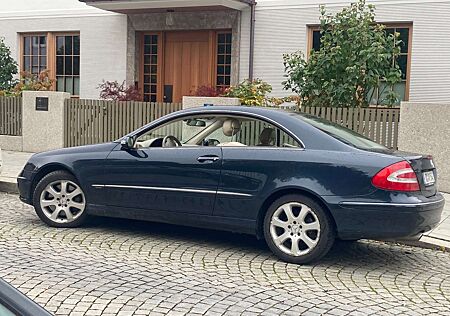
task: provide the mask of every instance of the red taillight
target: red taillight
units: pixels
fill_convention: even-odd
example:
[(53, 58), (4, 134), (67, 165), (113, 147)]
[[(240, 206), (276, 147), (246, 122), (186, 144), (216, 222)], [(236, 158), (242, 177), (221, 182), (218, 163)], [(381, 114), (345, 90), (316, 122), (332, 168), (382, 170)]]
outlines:
[(372, 179), (372, 184), (380, 189), (396, 191), (419, 191), (420, 189), (417, 177), (414, 171), (409, 163), (405, 161), (402, 161), (389, 166), (383, 169), (376, 174)]

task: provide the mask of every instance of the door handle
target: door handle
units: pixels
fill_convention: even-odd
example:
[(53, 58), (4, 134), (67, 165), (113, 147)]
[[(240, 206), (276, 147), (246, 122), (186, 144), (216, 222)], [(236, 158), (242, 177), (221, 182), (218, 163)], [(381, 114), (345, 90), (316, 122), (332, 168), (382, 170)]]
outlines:
[(207, 162), (212, 163), (217, 161), (221, 159), (217, 156), (213, 155), (208, 155), (206, 156), (202, 156), (197, 158), (197, 161), (201, 163), (203, 163)]

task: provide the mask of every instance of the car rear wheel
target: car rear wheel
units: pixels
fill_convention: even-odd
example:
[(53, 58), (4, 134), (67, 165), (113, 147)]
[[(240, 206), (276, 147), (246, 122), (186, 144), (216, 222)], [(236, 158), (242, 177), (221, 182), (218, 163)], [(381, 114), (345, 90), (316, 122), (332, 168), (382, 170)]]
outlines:
[(264, 223), (264, 233), (265, 239), (270, 249), (281, 259), (288, 262), (299, 264), (309, 263), (317, 260), (323, 257), (331, 248), (335, 239), (335, 231), (333, 223), (327, 212), (317, 203), (313, 199), (300, 195), (286, 195), (275, 201), (269, 208), (265, 216)]
[(76, 227), (81, 225), (85, 220), (87, 215), (86, 210), (86, 200), (85, 195), (81, 187), (75, 177), (69, 173), (64, 171), (54, 171), (43, 177), (36, 187), (33, 197), (33, 204), (36, 212), (40, 219), (50, 226), (63, 228), (66, 227)]

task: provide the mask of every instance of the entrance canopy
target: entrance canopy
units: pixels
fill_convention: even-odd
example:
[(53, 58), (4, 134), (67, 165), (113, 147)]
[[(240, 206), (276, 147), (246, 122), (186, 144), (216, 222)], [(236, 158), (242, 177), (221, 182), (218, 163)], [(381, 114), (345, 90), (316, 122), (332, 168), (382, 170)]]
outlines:
[(141, 12), (157, 12), (163, 10), (177, 9), (184, 10), (203, 10), (226, 9), (242, 10), (246, 8), (251, 4), (254, 4), (254, 0), (78, 0), (91, 6), (110, 11), (121, 13), (133, 13), (137, 11)]

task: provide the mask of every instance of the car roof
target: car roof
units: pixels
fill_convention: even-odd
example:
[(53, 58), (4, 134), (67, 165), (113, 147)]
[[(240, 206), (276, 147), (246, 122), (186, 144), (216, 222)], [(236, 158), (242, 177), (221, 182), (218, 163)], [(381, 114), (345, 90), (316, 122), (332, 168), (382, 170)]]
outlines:
[(303, 120), (302, 114), (291, 110), (276, 109), (252, 106), (205, 106), (186, 109), (172, 113), (152, 122), (142, 129), (152, 128), (164, 123), (175, 118), (190, 115), (197, 115), (201, 114), (210, 115), (214, 114), (221, 115), (239, 115), (250, 116), (256, 118), (269, 120), (270, 123), (275, 123), (287, 132), (295, 135), (301, 140), (305, 148), (314, 149), (322, 149), (340, 151), (352, 151), (351, 147), (346, 145)]

